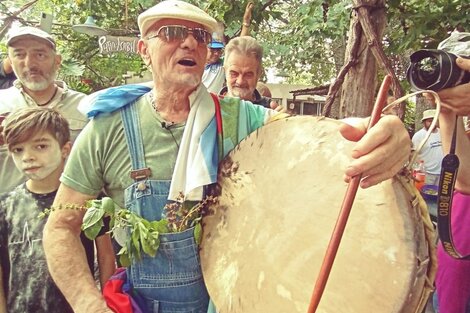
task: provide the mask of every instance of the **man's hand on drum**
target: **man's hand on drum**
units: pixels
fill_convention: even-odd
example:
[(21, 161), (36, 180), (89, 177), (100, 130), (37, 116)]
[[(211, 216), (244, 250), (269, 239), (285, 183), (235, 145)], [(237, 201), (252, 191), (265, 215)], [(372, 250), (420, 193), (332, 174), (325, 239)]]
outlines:
[(345, 119), (343, 124), (340, 128), (340, 132), (346, 139), (357, 142), (352, 152), (353, 160), (345, 171), (345, 181), (348, 183), (353, 176), (362, 175), (360, 186), (366, 188), (377, 184), (392, 177), (402, 169), (404, 164), (408, 161), (411, 149), (411, 143), (410, 138), (401, 120), (397, 116), (387, 115), (381, 118), (377, 124), (366, 133), (369, 118)]

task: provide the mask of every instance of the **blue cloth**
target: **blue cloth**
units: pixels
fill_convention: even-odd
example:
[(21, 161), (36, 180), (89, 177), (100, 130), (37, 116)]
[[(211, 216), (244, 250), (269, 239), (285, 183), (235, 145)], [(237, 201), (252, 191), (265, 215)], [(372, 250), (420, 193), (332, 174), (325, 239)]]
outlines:
[(109, 88), (92, 95), (90, 100), (92, 103), (91, 107), (86, 111), (87, 118), (91, 118), (101, 113), (110, 113), (134, 101), (151, 90), (152, 89), (148, 87), (143, 85), (132, 84)]

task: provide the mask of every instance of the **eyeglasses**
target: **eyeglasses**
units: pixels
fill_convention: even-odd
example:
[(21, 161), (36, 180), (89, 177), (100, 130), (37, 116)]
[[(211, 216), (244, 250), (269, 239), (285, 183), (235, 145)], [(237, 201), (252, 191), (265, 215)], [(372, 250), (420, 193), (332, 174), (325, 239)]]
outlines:
[(212, 37), (210, 33), (204, 29), (200, 28), (191, 28), (180, 25), (166, 25), (159, 28), (156, 34), (147, 37), (147, 41), (154, 38), (159, 37), (167, 42), (178, 41), (184, 41), (189, 35), (191, 33), (198, 43), (202, 43), (207, 44), (212, 41)]

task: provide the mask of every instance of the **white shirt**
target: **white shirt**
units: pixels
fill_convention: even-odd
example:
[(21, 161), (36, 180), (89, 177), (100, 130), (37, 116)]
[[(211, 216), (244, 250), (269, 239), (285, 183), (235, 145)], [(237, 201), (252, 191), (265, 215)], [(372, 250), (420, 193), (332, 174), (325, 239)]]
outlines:
[[(417, 161), (422, 160), (424, 161), (425, 171), (430, 174), (439, 175), (441, 170), (441, 164), (443, 156), (442, 145), (440, 131), (437, 127), (436, 132), (432, 132), (429, 138), (422, 148), (419, 152)], [(427, 132), (425, 128), (423, 128), (415, 133), (412, 139), (413, 146), (413, 150), (416, 150), (424, 138)]]
[(224, 69), (222, 63), (215, 63), (210, 65), (206, 65), (202, 78), (202, 82), (206, 87), (209, 92), (213, 93), (218, 94), (223, 87), (225, 82), (225, 76)]

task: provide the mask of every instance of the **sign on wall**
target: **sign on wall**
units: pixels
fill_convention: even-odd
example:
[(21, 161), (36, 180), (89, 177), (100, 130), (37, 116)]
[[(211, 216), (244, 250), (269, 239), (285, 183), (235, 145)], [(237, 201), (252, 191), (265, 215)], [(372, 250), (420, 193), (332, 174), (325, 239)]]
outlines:
[(137, 54), (137, 46), (138, 38), (134, 37), (125, 37), (105, 36), (101, 36), (98, 41), (100, 49), (100, 53), (105, 54), (109, 54), (117, 52), (123, 52), (129, 54)]

